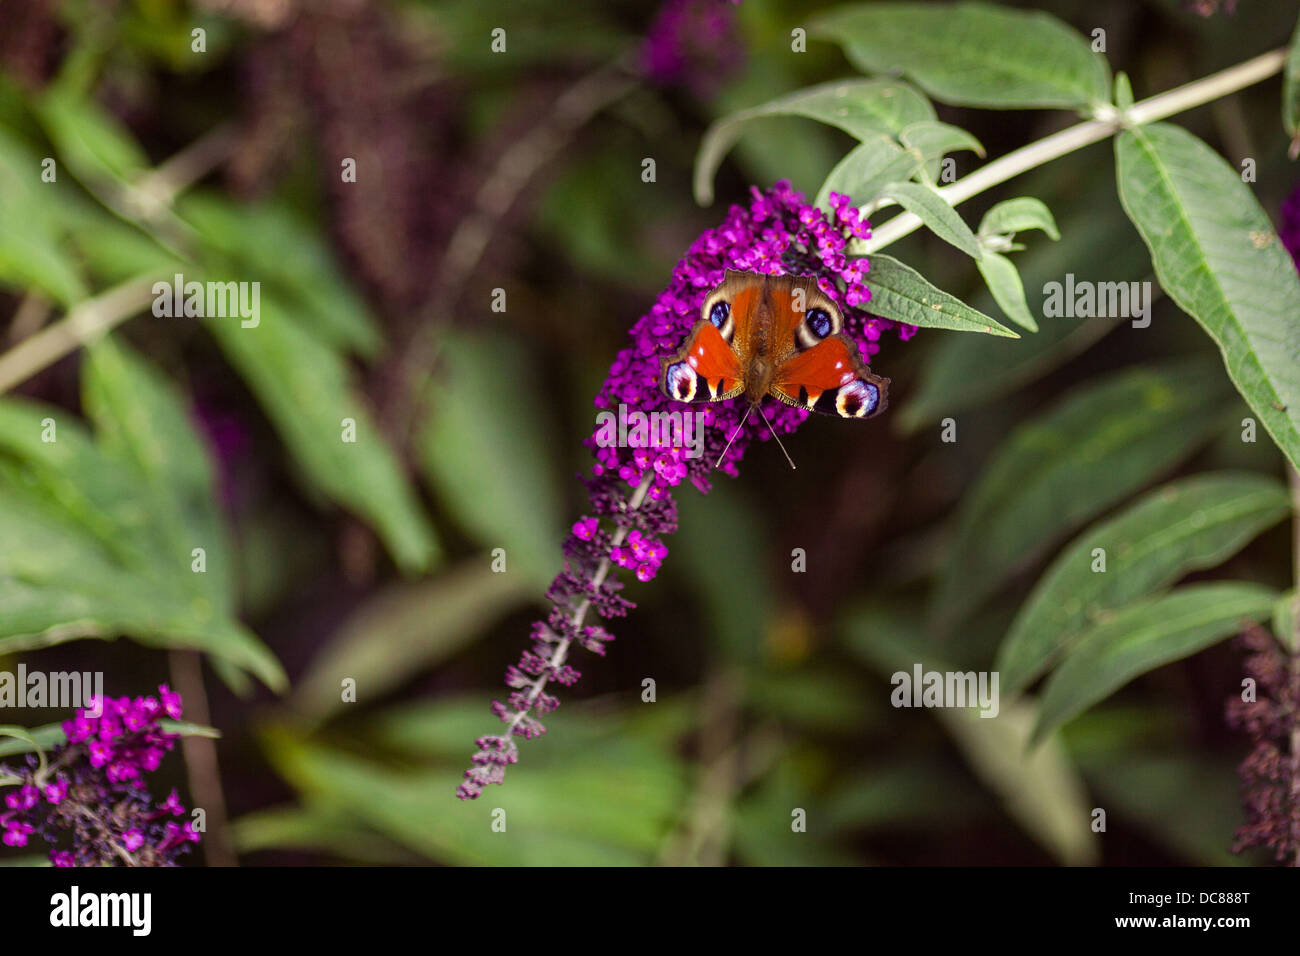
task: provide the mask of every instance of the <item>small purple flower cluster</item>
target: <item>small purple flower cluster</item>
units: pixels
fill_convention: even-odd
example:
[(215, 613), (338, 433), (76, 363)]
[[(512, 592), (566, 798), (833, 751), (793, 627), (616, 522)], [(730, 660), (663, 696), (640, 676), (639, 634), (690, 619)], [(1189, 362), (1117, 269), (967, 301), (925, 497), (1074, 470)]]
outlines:
[[(597, 458), (587, 485), (593, 514), (576, 521), (564, 545), (565, 566), (546, 595), (553, 606), (548, 618), (533, 626), (534, 645), (506, 675), (512, 692), (507, 703), (494, 702), (493, 711), (509, 726), (503, 734), (482, 737), (458, 794), (463, 799), (477, 798), (486, 784), (503, 782), (506, 767), (518, 759), (513, 736), (536, 737), (545, 729), (531, 714), (552, 711), (559, 702), (543, 690), (550, 680), (570, 685), (581, 675), (566, 662), (572, 643), (601, 655), (612, 637), (604, 628), (584, 623), (590, 611), (604, 618), (624, 615), (633, 605), (619, 594), (623, 586), (611, 572), (615, 566), (627, 569), (642, 583), (654, 578), (668, 552), (661, 538), (676, 530), (676, 507), (670, 492), (688, 478), (701, 492), (708, 493), (713, 465), (734, 432), (731, 448), (720, 470), (732, 477), (751, 440), (769, 440), (765, 425), (752, 418), (742, 428), (743, 400), (700, 407), (705, 430), (701, 456), (692, 458), (680, 446), (622, 447), (597, 443), (598, 428), (586, 442)], [(871, 296), (864, 282), (867, 260), (847, 256), (848, 241), (870, 237), (870, 227), (848, 197), (832, 193), (830, 215), (809, 204), (783, 180), (766, 192), (753, 188), (748, 207), (732, 206), (721, 225), (702, 234), (675, 268), (669, 286), (630, 331), (632, 343), (618, 354), (594, 405), (603, 411), (622, 404), (646, 414), (683, 408), (660, 392), (661, 359), (673, 355), (698, 319), (707, 294), (733, 269), (780, 275), (816, 276), (821, 289), (839, 305), (845, 317), (845, 331), (856, 339), (865, 361), (878, 351), (885, 331), (908, 340), (916, 329), (873, 316), (864, 310)], [(776, 432), (790, 433), (807, 419), (809, 412), (772, 401), (767, 416)], [(614, 530), (603, 530), (600, 519), (608, 519)]]
[(646, 36), (641, 52), (642, 68), (650, 80), (663, 85), (684, 84), (704, 99), (711, 96), (725, 78), (736, 72), (744, 63), (743, 45), (739, 38), (734, 8), (740, 0), (667, 0), (660, 9)]
[(144, 775), (155, 770), (180, 737), (162, 731), (158, 721), (163, 717), (180, 718), (182, 699), (163, 684), (158, 696), (96, 700), (63, 725), (67, 742), (52, 750), (48, 764), (29, 754), (25, 766), (14, 769), (0, 764), (0, 776), (17, 777), (17, 789), (6, 794), (0, 816), (1, 841), (9, 847), (23, 847), (34, 834), (55, 845), (63, 834), (71, 835), (71, 848), (51, 851), (51, 861), (57, 866), (93, 866), (116, 865), (167, 866), (201, 839), (191, 822), (179, 823), (172, 819), (186, 814), (174, 788), (164, 802), (155, 805), (144, 782)]
[(1236, 853), (1248, 848), (1266, 846), (1275, 850), (1276, 858), (1300, 860), (1300, 753), (1296, 752), (1295, 741), (1300, 730), (1300, 667), (1265, 628), (1257, 626), (1246, 631), (1237, 641), (1246, 652), (1245, 672), (1256, 681), (1257, 700), (1244, 702), (1237, 694), (1229, 698), (1226, 717), (1228, 725), (1250, 736), (1255, 746), (1238, 768), (1248, 822), (1237, 830), (1233, 849)]

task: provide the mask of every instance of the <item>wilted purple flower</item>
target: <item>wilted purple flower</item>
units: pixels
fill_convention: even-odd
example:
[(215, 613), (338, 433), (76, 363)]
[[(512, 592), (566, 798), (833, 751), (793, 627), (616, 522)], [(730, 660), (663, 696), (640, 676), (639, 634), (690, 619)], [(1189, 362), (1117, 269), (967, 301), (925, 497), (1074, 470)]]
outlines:
[(668, 0), (661, 7), (645, 38), (641, 53), (644, 71), (652, 81), (663, 84), (686, 84), (702, 97), (710, 96), (725, 78), (740, 68), (744, 55), (734, 9), (740, 0)]
[(81, 709), (63, 725), (67, 742), (53, 749), (45, 766), (36, 755), (28, 755), (25, 766), (16, 769), (0, 764), (0, 774), (20, 778), (17, 789), (6, 793), (0, 817), (3, 844), (16, 847), (25, 846), (34, 833), (53, 845), (65, 834), (70, 835), (72, 848), (51, 851), (54, 866), (138, 865), (143, 866), (174, 866), (177, 858), (201, 838), (188, 821), (182, 826), (167, 818), (186, 814), (174, 789), (163, 803), (155, 805), (142, 777), (158, 767), (164, 754), (172, 749), (179, 736), (163, 732), (158, 722), (164, 714), (177, 719), (181, 713), (182, 699), (165, 685), (159, 687), (159, 697), (118, 698), (91, 702), (90, 710), (103, 710), (98, 718)]
[[(554, 606), (546, 620), (533, 624), (533, 645), (507, 673), (508, 701), (494, 701), (493, 712), (509, 726), (503, 734), (482, 737), (458, 794), (463, 800), (477, 797), (486, 784), (503, 782), (506, 767), (519, 758), (513, 736), (532, 738), (546, 732), (537, 718), (558, 706), (558, 700), (544, 691), (550, 681), (569, 686), (581, 676), (567, 661), (574, 643), (602, 656), (612, 636), (602, 627), (586, 623), (591, 611), (602, 618), (622, 616), (634, 605), (620, 594), (623, 584), (613, 575), (614, 567), (626, 568), (642, 583), (654, 578), (668, 551), (661, 538), (676, 529), (676, 507), (670, 492), (688, 478), (702, 493), (710, 489), (710, 472), (731, 435), (736, 434), (721, 470), (732, 476), (752, 439), (768, 440), (766, 426), (752, 418), (741, 428), (744, 400), (699, 407), (706, 429), (700, 457), (687, 457), (686, 449), (664, 445), (602, 446), (597, 441), (599, 427), (585, 443), (595, 450), (596, 463), (586, 482), (594, 515), (576, 522), (564, 544), (565, 566), (546, 595)], [(782, 180), (766, 193), (753, 188), (749, 207), (732, 206), (721, 225), (702, 234), (675, 268), (669, 286), (631, 330), (632, 343), (618, 354), (594, 405), (604, 411), (622, 404), (645, 414), (684, 408), (663, 395), (659, 387), (661, 360), (674, 354), (699, 317), (704, 300), (730, 269), (817, 277), (820, 288), (842, 308), (846, 332), (856, 339), (865, 360), (878, 351), (881, 334), (892, 330), (906, 341), (916, 329), (870, 315), (862, 308), (871, 298), (863, 279), (868, 267), (865, 258), (849, 259), (845, 252), (848, 239), (869, 237), (870, 228), (847, 197), (832, 193), (830, 219)], [(776, 432), (791, 433), (810, 413), (772, 401), (767, 416)]]
[(1227, 723), (1250, 736), (1255, 746), (1238, 768), (1247, 820), (1237, 831), (1233, 852), (1259, 846), (1273, 847), (1278, 860), (1292, 858), (1300, 860), (1300, 755), (1293, 744), (1300, 731), (1300, 669), (1266, 629), (1256, 625), (1240, 636), (1237, 643), (1246, 651), (1245, 672), (1256, 681), (1256, 700), (1248, 702), (1235, 695), (1228, 700)]

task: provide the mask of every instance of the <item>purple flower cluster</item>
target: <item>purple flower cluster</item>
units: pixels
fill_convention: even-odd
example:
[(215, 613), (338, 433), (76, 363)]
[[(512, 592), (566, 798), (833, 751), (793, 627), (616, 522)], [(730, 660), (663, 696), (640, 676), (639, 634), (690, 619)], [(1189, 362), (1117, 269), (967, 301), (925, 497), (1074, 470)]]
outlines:
[(1246, 650), (1245, 671), (1256, 681), (1257, 699), (1248, 703), (1237, 696), (1229, 698), (1226, 717), (1229, 725), (1247, 734), (1255, 745), (1238, 768), (1248, 823), (1237, 829), (1233, 852), (1259, 846), (1273, 847), (1277, 859), (1300, 859), (1300, 755), (1293, 744), (1300, 729), (1300, 668), (1265, 628), (1256, 626), (1244, 633), (1237, 641)]
[(47, 765), (35, 755), (28, 755), (25, 766), (15, 769), (0, 764), (0, 776), (17, 777), (17, 789), (6, 794), (0, 816), (0, 841), (11, 847), (26, 846), (30, 837), (37, 834), (53, 846), (64, 833), (71, 836), (71, 848), (51, 850), (51, 860), (56, 866), (171, 865), (201, 837), (191, 823), (173, 820), (186, 814), (174, 788), (163, 802), (155, 805), (144, 781), (145, 774), (154, 771), (179, 737), (162, 731), (158, 721), (164, 716), (179, 718), (182, 711), (181, 697), (162, 685), (158, 696), (96, 700), (63, 725), (67, 742), (52, 751)]
[(668, 0), (661, 7), (645, 39), (641, 53), (643, 69), (650, 80), (664, 85), (681, 84), (689, 86), (701, 97), (711, 96), (724, 79), (738, 70), (743, 64), (743, 46), (739, 39), (734, 8), (740, 0)]
[[(670, 492), (687, 480), (707, 494), (714, 465), (733, 432), (735, 436), (721, 470), (733, 477), (750, 441), (769, 439), (766, 427), (753, 417), (741, 428), (744, 399), (699, 408), (706, 428), (700, 457), (688, 457), (684, 448), (646, 442), (631, 448), (597, 443), (598, 428), (586, 442), (597, 457), (587, 484), (592, 513), (575, 523), (564, 545), (565, 567), (547, 592), (553, 610), (532, 629), (533, 647), (507, 672), (508, 702), (494, 702), (493, 710), (508, 727), (503, 734), (482, 737), (458, 794), (463, 800), (477, 797), (486, 784), (503, 782), (506, 767), (518, 760), (514, 736), (536, 737), (545, 729), (532, 713), (543, 715), (558, 706), (558, 699), (544, 691), (550, 681), (571, 685), (581, 675), (566, 662), (573, 643), (601, 655), (612, 636), (602, 627), (585, 623), (591, 611), (604, 619), (624, 615), (634, 605), (621, 595), (622, 583), (611, 573), (616, 566), (630, 570), (640, 582), (652, 580), (668, 552), (661, 538), (676, 529), (676, 507)], [(732, 206), (721, 225), (702, 234), (675, 268), (669, 286), (630, 331), (632, 343), (618, 354), (594, 405), (605, 411), (621, 404), (646, 414), (684, 408), (663, 395), (658, 386), (662, 359), (674, 354), (697, 320), (707, 294), (723, 280), (727, 269), (817, 277), (819, 287), (839, 305), (845, 316), (845, 331), (856, 339), (865, 361), (878, 351), (881, 335), (890, 330), (906, 341), (916, 329), (870, 315), (864, 308), (871, 296), (863, 281), (868, 268), (865, 258), (850, 259), (845, 250), (850, 239), (869, 237), (870, 229), (848, 197), (832, 193), (829, 217), (782, 181), (766, 192), (753, 188), (749, 206)], [(776, 432), (792, 433), (810, 414), (771, 400), (767, 416)]]

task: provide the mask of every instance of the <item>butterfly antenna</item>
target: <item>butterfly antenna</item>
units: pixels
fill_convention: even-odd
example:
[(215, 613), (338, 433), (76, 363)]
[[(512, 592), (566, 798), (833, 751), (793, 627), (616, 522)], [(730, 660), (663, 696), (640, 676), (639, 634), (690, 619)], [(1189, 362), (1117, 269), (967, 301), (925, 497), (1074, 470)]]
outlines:
[(721, 462), (745, 423), (751, 410), (754, 406), (751, 405), (746, 411), (741, 421), (736, 427), (728, 441), (722, 453), (715, 464), (715, 468), (720, 467)]
[(758, 407), (760, 413), (772, 434), (778, 445), (787, 459), (787, 460), (794, 471), (796, 467), (768, 418), (759, 406), (756, 405), (752, 407)]

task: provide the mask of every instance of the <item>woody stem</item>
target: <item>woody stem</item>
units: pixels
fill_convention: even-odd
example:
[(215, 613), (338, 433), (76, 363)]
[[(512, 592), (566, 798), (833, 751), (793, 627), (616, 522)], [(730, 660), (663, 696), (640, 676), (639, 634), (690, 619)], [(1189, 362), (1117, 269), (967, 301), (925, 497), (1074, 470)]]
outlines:
[[(1287, 52), (1284, 48), (1265, 53), (1219, 72), (1137, 103), (1125, 111), (1109, 110), (1107, 115), (1074, 125), (1014, 151), (937, 191), (950, 205), (955, 206), (993, 187), (1069, 153), (1108, 138), (1125, 127), (1156, 121), (1213, 101), (1276, 75), (1283, 69)], [(922, 220), (913, 213), (903, 213), (887, 221), (866, 240), (857, 240), (850, 245), (852, 255), (866, 255), (879, 250), (910, 234), (922, 225)]]

